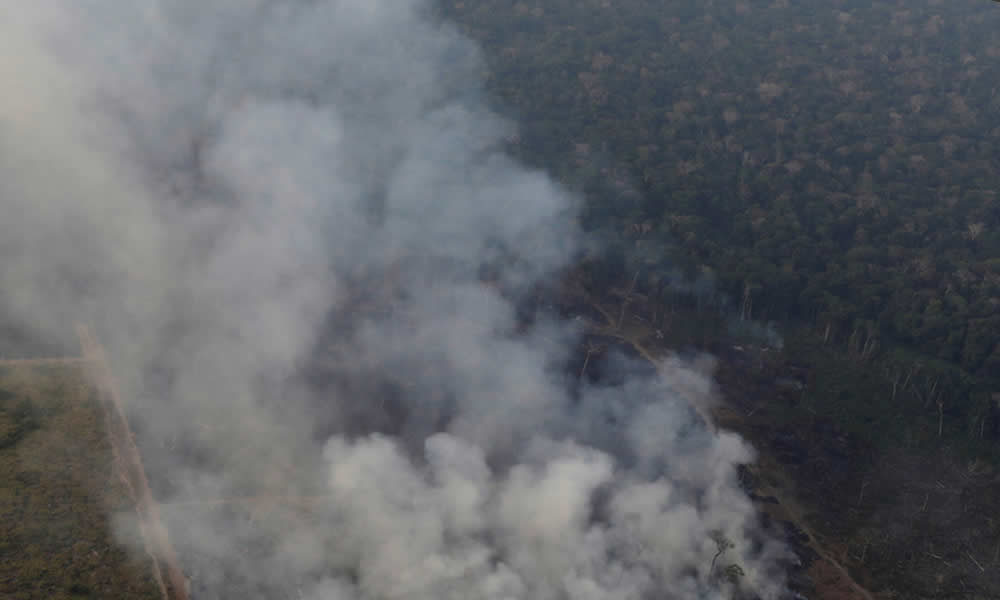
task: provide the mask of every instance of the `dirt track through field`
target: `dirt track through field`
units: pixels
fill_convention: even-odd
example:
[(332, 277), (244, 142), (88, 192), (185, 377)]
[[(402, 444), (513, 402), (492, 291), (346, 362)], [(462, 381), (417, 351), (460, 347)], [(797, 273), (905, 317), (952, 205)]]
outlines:
[(180, 568), (166, 529), (160, 519), (159, 508), (150, 490), (139, 452), (130, 429), (124, 408), (102, 346), (89, 328), (78, 324), (77, 330), (83, 353), (83, 360), (88, 366), (89, 373), (97, 389), (105, 411), (108, 432), (118, 472), (135, 505), (144, 546), (152, 561), (153, 574), (164, 600), (188, 600), (188, 583)]

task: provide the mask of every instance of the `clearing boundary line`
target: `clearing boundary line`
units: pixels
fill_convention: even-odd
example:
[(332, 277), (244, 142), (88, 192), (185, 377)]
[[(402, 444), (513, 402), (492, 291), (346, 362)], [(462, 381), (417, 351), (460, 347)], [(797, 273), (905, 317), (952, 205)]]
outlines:
[(139, 451), (128, 423), (127, 417), (103, 348), (89, 327), (78, 324), (76, 328), (83, 354), (83, 359), (104, 406), (109, 438), (120, 475), (135, 504), (140, 530), (146, 550), (152, 560), (153, 574), (164, 600), (189, 600), (188, 582), (180, 568), (166, 529), (160, 518), (159, 508), (149, 487)]

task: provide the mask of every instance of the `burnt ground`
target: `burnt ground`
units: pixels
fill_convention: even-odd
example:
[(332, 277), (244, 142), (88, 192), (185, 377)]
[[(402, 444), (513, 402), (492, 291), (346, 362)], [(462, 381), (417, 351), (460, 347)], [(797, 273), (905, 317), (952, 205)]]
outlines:
[[(788, 572), (790, 590), (795, 597), (822, 600), (869, 600), (874, 597), (856, 581), (836, 557), (830, 553), (812, 531), (803, 516), (805, 512), (792, 498), (792, 484), (768, 452), (761, 452), (758, 462), (743, 469), (740, 476), (744, 488), (757, 505), (765, 531), (787, 543), (799, 560)], [(754, 395), (736, 394), (741, 375), (748, 369), (752, 372), (761, 362), (739, 352), (728, 357), (719, 347), (702, 348), (697, 335), (678, 339), (647, 323), (627, 323), (621, 328), (615, 327), (621, 315), (592, 303), (589, 314), (580, 317), (587, 323), (588, 333), (581, 342), (579, 363), (585, 362), (587, 354), (604, 355), (617, 352), (630, 357), (654, 361), (658, 355), (680, 351), (692, 354), (713, 350), (718, 360), (716, 377), (722, 396), (736, 400), (720, 405), (711, 417), (721, 426), (737, 431), (752, 441), (760, 452), (762, 439), (774, 439), (779, 447), (783, 442), (794, 456), (799, 456), (804, 448), (797, 436), (772, 436), (766, 431), (758, 440), (747, 434), (746, 421), (738, 416), (754, 409), (740, 408), (739, 404), (755, 404)], [(594, 382), (605, 375), (598, 372), (603, 361), (591, 359), (586, 374)], [(758, 418), (763, 420), (770, 411), (757, 408)], [(572, 313), (572, 302), (565, 302), (560, 309)], [(594, 315), (602, 316), (604, 323), (592, 320)]]
[[(1000, 597), (1000, 512), (1000, 476), (992, 465), (944, 445), (934, 453), (857, 433), (843, 416), (848, 410), (820, 410), (808, 401), (824, 380), (816, 377), (820, 358), (744, 340), (737, 342), (720, 329), (691, 309), (658, 312), (638, 294), (610, 294), (608, 301), (598, 301), (577, 287), (564, 294), (562, 311), (571, 313), (585, 304), (589, 330), (632, 347), (650, 361), (682, 347), (711, 353), (717, 360), (715, 376), (723, 401), (713, 412), (716, 423), (745, 437), (758, 451), (758, 460), (744, 471), (745, 486), (758, 505), (764, 520), (777, 525), (803, 563), (790, 574), (793, 589), (806, 598), (838, 600), (857, 598), (944, 599), (982, 600)], [(852, 377), (850, 365), (838, 377)], [(625, 319), (619, 306), (627, 296)]]

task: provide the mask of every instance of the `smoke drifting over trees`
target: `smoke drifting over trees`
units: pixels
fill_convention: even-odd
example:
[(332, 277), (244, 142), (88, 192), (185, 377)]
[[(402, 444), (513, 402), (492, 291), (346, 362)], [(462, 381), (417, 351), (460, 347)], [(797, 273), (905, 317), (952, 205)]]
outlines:
[[(520, 323), (515, 299), (570, 263), (581, 239), (572, 224), (576, 200), (544, 174), (526, 169), (503, 154), (502, 143), (513, 127), (490, 112), (481, 92), (477, 49), (417, 0), (40, 1), (0, 9), (0, 74), (11, 84), (0, 98), (0, 180), (3, 314), (41, 339), (62, 341), (76, 319), (94, 322), (110, 353), (164, 502), (231, 496), (280, 485), (276, 493), (329, 496), (301, 521), (263, 512), (248, 523), (224, 511), (170, 509), (167, 521), (177, 550), (190, 564), (193, 598), (271, 598), (280, 588), (318, 599), (550, 599), (727, 598), (747, 589), (770, 599), (782, 595), (781, 546), (760, 540), (753, 508), (737, 484), (735, 467), (753, 457), (741, 439), (706, 428), (694, 408), (712, 399), (709, 376), (677, 360), (660, 378), (638, 375), (572, 392), (564, 365), (580, 333), (554, 317)], [(317, 386), (299, 376), (303, 364), (328, 364), (328, 381)], [(724, 561), (741, 565), (744, 575), (733, 584), (720, 575)], [(734, 545), (711, 571), (720, 534)], [(483, 283), (484, 269), (499, 276)]]

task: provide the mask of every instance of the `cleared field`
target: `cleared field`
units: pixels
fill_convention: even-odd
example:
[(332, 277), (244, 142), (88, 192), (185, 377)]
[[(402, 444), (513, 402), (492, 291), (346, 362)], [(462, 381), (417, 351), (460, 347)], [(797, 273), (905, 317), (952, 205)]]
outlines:
[(36, 363), (0, 364), (0, 597), (6, 600), (104, 598), (120, 600), (154, 600), (162, 597), (152, 571), (151, 561), (140, 553), (129, 553), (112, 538), (110, 515), (121, 512), (134, 515), (134, 505), (114, 468), (112, 449), (106, 434), (105, 414), (81, 364)]

